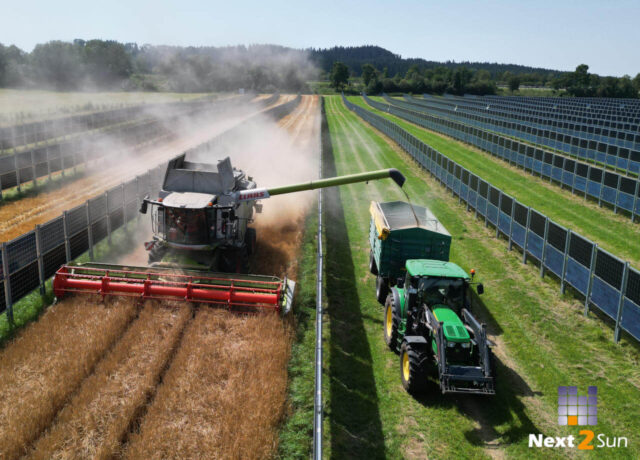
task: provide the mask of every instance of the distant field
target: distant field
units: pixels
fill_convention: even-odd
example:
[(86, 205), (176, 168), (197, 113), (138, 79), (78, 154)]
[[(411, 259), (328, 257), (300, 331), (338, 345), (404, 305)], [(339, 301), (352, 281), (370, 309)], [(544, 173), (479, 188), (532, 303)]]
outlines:
[(564, 93), (566, 93), (565, 89), (556, 90), (546, 87), (522, 87), (518, 90), (513, 92), (510, 91), (507, 86), (499, 85), (497, 94), (507, 96), (515, 96), (538, 97), (556, 97), (560, 96)]
[(143, 103), (155, 103), (182, 100), (188, 100), (204, 96), (206, 93), (130, 92), (62, 92), (35, 90), (0, 89), (0, 125), (32, 121), (40, 119), (103, 110), (113, 107)]

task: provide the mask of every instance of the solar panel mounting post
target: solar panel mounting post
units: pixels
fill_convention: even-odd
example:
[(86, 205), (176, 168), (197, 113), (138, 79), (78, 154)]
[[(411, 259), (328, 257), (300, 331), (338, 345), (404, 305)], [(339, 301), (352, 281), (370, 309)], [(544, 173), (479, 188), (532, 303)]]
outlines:
[(622, 315), (622, 311), (624, 307), (625, 292), (627, 288), (629, 273), (629, 262), (625, 262), (624, 269), (622, 277), (622, 281), (620, 289), (620, 296), (619, 300), (617, 313), (616, 318), (616, 322), (614, 334), (614, 340), (617, 344), (620, 339), (620, 324)]

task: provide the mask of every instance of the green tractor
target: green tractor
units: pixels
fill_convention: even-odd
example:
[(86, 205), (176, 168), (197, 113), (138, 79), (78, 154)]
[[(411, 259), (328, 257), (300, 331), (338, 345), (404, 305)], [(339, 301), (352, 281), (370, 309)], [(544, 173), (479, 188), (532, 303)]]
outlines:
[[(412, 394), (417, 394), (426, 389), (429, 371), (437, 369), (441, 392), (446, 393), (465, 393), (494, 394), (495, 373), (494, 360), (484, 324), (479, 323), (470, 312), (473, 271), (470, 275), (449, 260), (451, 236), (428, 208), (398, 201), (385, 203), (371, 202), (370, 243), (370, 272), (376, 276), (376, 298), (385, 305), (384, 324), (384, 338), (390, 349), (400, 353), (401, 377), (404, 388)], [(482, 284), (477, 284), (477, 294), (482, 294), (484, 289)]]
[[(419, 394), (425, 390), (430, 370), (436, 367), (442, 393), (466, 393), (495, 394), (494, 384), (495, 374), (494, 361), (484, 324), (480, 324), (469, 311), (471, 304), (470, 293), (471, 277), (455, 263), (424, 259), (406, 261), (406, 275), (404, 281), (392, 288), (385, 302), (384, 339), (391, 350), (399, 351), (402, 384), (410, 394)], [(483, 294), (483, 284), (477, 284), (477, 294)]]

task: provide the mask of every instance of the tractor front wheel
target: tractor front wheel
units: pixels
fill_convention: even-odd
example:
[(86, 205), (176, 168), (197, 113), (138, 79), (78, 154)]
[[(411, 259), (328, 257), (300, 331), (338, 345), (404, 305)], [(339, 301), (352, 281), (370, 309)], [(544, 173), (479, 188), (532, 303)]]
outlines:
[(428, 362), (428, 355), (418, 347), (407, 342), (403, 342), (400, 352), (400, 371), (402, 384), (406, 391), (414, 396), (423, 393), (426, 388), (428, 374), (427, 370)]
[(383, 305), (385, 304), (385, 301), (389, 292), (389, 288), (388, 283), (386, 279), (379, 275), (378, 274), (376, 281), (376, 297), (379, 303)]
[(400, 320), (400, 314), (394, 300), (393, 295), (388, 295), (385, 304), (384, 327), (384, 338), (385, 342), (390, 349), (395, 352), (397, 351), (398, 335), (398, 331)]

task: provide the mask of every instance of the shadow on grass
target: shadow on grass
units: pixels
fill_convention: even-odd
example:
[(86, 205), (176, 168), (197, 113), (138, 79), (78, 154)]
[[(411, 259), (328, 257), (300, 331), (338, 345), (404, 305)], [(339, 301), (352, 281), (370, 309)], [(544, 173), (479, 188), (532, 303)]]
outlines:
[[(477, 422), (478, 428), (466, 432), (465, 436), (471, 444), (485, 446), (489, 443), (494, 448), (520, 442), (524, 438), (530, 433), (539, 433), (540, 431), (533, 423), (526, 413), (526, 406), (520, 401), (522, 397), (542, 396), (542, 392), (534, 392), (522, 377), (494, 354), (496, 365), (496, 395), (489, 397), (466, 395), (458, 395), (455, 399), (459, 401), (458, 410)], [(472, 289), (471, 294), (471, 310), (474, 316), (481, 322), (486, 324), (488, 333), (494, 336), (502, 335), (503, 331), (479, 295)], [(498, 431), (495, 427), (509, 427), (503, 431)]]
[[(329, 410), (331, 438), (331, 457), (336, 459), (351, 458), (385, 458), (384, 447), (384, 435), (380, 418), (372, 360), (356, 287), (357, 282), (342, 204), (338, 190), (332, 188), (325, 191), (326, 253), (325, 273), (327, 312), (330, 318), (330, 363), (328, 371), (330, 382), (330, 395)], [(323, 130), (323, 168), (325, 176), (335, 176), (336, 172), (332, 149), (327, 130)]]
[[(465, 432), (465, 437), (470, 444), (488, 448), (502, 448), (507, 445), (517, 443), (532, 433), (541, 433), (540, 429), (536, 427), (526, 412), (526, 406), (520, 401), (522, 397), (542, 396), (542, 392), (534, 392), (520, 375), (494, 355), (497, 375), (495, 396), (455, 394), (442, 394), (435, 365), (431, 366), (428, 383), (424, 393), (415, 398), (419, 403), (430, 408), (451, 409), (455, 407), (460, 413), (476, 422), (477, 428)], [(488, 309), (475, 291), (471, 291), (472, 305), (472, 312), (478, 320), (487, 324), (487, 329), (491, 335), (499, 335), (503, 332)], [(507, 427), (506, 430), (499, 427)]]
[[(491, 397), (463, 395), (458, 406), (459, 411), (477, 422), (478, 427), (465, 433), (465, 437), (471, 444), (483, 446), (503, 447), (519, 443), (531, 433), (542, 433), (541, 429), (536, 426), (526, 413), (526, 407), (521, 400), (522, 397), (542, 397), (542, 393), (533, 391), (522, 377), (513, 369), (496, 357), (496, 370), (497, 374), (496, 395)], [(498, 427), (507, 427), (502, 430)], [(553, 418), (556, 414), (550, 414)]]
[[(470, 444), (482, 447), (502, 448), (508, 445), (519, 443), (531, 433), (541, 433), (526, 412), (526, 407), (521, 401), (521, 397), (542, 396), (542, 392), (534, 392), (518, 373), (496, 358), (497, 382), (495, 396), (452, 394), (443, 395), (439, 386), (437, 372), (433, 365), (425, 392), (421, 395), (415, 398), (420, 404), (431, 408), (450, 409), (455, 407), (460, 413), (476, 422), (477, 427), (464, 433), (465, 437)], [(506, 431), (500, 427), (507, 427)]]
[(488, 335), (498, 336), (503, 334), (503, 330), (500, 326), (491, 312), (486, 306), (480, 296), (472, 289), (470, 289), (471, 305), (471, 312), (475, 318), (482, 323), (486, 323)]

